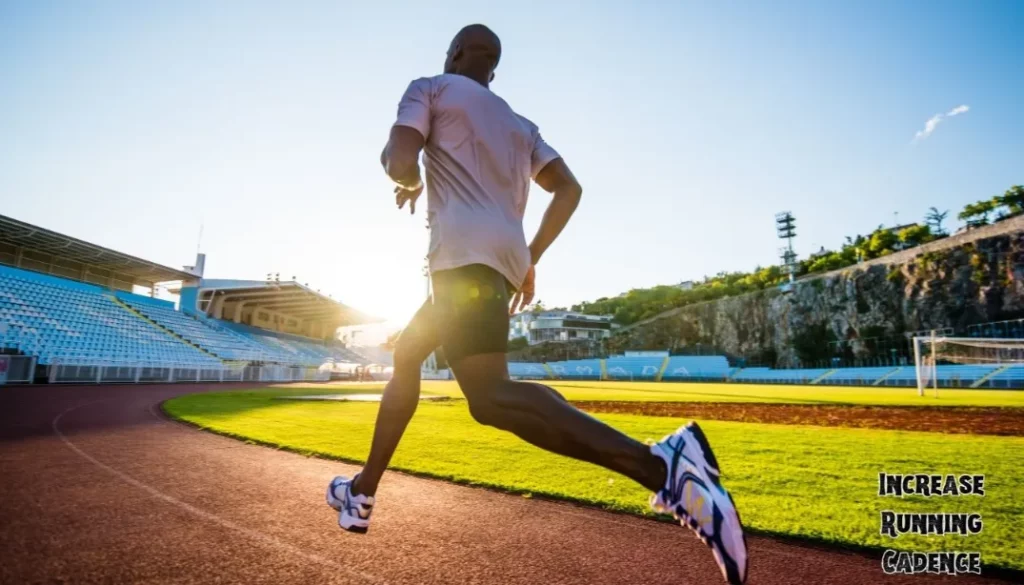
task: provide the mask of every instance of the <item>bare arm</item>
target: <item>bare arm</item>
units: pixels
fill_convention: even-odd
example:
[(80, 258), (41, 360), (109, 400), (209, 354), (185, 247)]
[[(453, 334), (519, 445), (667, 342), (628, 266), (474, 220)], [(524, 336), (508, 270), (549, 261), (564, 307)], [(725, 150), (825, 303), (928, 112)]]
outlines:
[(424, 146), (425, 142), (423, 135), (417, 130), (408, 126), (396, 125), (391, 128), (389, 140), (381, 155), (381, 162), (387, 175), (403, 189), (412, 190), (422, 187), (419, 165), (419, 155)]
[(531, 264), (536, 265), (544, 253), (563, 230), (579, 204), (582, 193), (582, 188), (575, 177), (562, 158), (556, 158), (547, 164), (536, 177), (536, 183), (546, 191), (554, 195), (544, 215), (540, 227), (529, 247), (531, 255)]

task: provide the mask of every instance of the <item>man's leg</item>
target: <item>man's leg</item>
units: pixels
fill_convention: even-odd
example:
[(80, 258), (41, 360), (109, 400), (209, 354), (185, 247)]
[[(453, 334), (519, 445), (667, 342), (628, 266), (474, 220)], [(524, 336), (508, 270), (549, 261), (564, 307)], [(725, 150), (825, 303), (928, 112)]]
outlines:
[(436, 326), (432, 315), (433, 309), (429, 299), (420, 309), (400, 335), (395, 347), (393, 376), (385, 388), (377, 417), (371, 449), (366, 463), (352, 487), (353, 493), (370, 496), (375, 494), (380, 480), (396, 450), (402, 436), (417, 407), (420, 393), (420, 369), (423, 362), (438, 345)]
[(652, 454), (650, 448), (575, 408), (552, 388), (536, 383), (507, 380), (507, 363), (505, 353), (489, 353), (466, 356), (451, 365), (460, 386), (468, 401), (471, 414), (478, 422), (511, 432), (526, 441), (548, 451), (599, 465), (628, 477), (653, 491), (663, 489), (667, 472), (663, 460)]
[(554, 390), (541, 384), (509, 381), (507, 373), (506, 355), (508, 332), (509, 285), (501, 274), (486, 265), (472, 265), (434, 273), (434, 307), (438, 320), (445, 324), (439, 335), (450, 365), (468, 402), (471, 414), (478, 422), (509, 431), (537, 446), (552, 452), (597, 464), (631, 478), (653, 491), (663, 488), (666, 480), (665, 464), (648, 447), (576, 409)]

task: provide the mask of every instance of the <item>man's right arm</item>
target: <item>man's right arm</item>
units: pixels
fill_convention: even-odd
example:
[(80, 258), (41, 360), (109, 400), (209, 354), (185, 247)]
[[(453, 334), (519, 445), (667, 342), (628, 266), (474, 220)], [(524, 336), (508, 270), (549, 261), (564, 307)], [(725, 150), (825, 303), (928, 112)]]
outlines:
[(431, 116), (431, 92), (429, 79), (421, 78), (410, 83), (399, 103), (397, 119), (390, 131), (389, 140), (381, 155), (381, 163), (388, 176), (404, 189), (413, 189), (421, 187), (419, 167), (419, 155), (430, 132)]
[(544, 214), (540, 227), (529, 247), (531, 255), (531, 264), (536, 265), (544, 253), (563, 230), (579, 204), (582, 193), (582, 187), (561, 157), (547, 163), (535, 178), (536, 183), (546, 191), (553, 194), (552, 200)]

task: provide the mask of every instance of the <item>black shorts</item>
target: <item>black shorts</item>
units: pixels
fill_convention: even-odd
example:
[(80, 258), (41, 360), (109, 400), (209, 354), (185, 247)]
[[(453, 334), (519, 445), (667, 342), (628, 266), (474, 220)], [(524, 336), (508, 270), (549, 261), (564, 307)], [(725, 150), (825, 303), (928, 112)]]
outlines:
[(438, 343), (443, 348), (446, 359), (451, 363), (468, 356), (490, 353), (503, 353), (507, 351), (509, 324), (509, 306), (515, 289), (501, 273), (485, 265), (475, 264), (454, 269), (435, 272), (432, 276), (432, 299), (427, 302), (413, 320), (409, 327), (421, 327), (417, 320), (426, 319)]

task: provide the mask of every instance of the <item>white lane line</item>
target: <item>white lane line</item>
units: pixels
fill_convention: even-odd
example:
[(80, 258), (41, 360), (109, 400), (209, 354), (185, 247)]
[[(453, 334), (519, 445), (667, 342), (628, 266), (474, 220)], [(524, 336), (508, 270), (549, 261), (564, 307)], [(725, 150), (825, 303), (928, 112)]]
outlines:
[(114, 475), (123, 481), (144, 491), (156, 498), (176, 506), (203, 519), (242, 534), (273, 548), (277, 548), (302, 558), (342, 572), (347, 575), (372, 583), (386, 583), (376, 576), (355, 570), (310, 552), (305, 551), (293, 545), (261, 532), (247, 528), (170, 496), (98, 460), (74, 444), (59, 428), (59, 421), (70, 412), (105, 400), (101, 400), (68, 408), (54, 418), (51, 425), (54, 432), (70, 449), (88, 461)]

